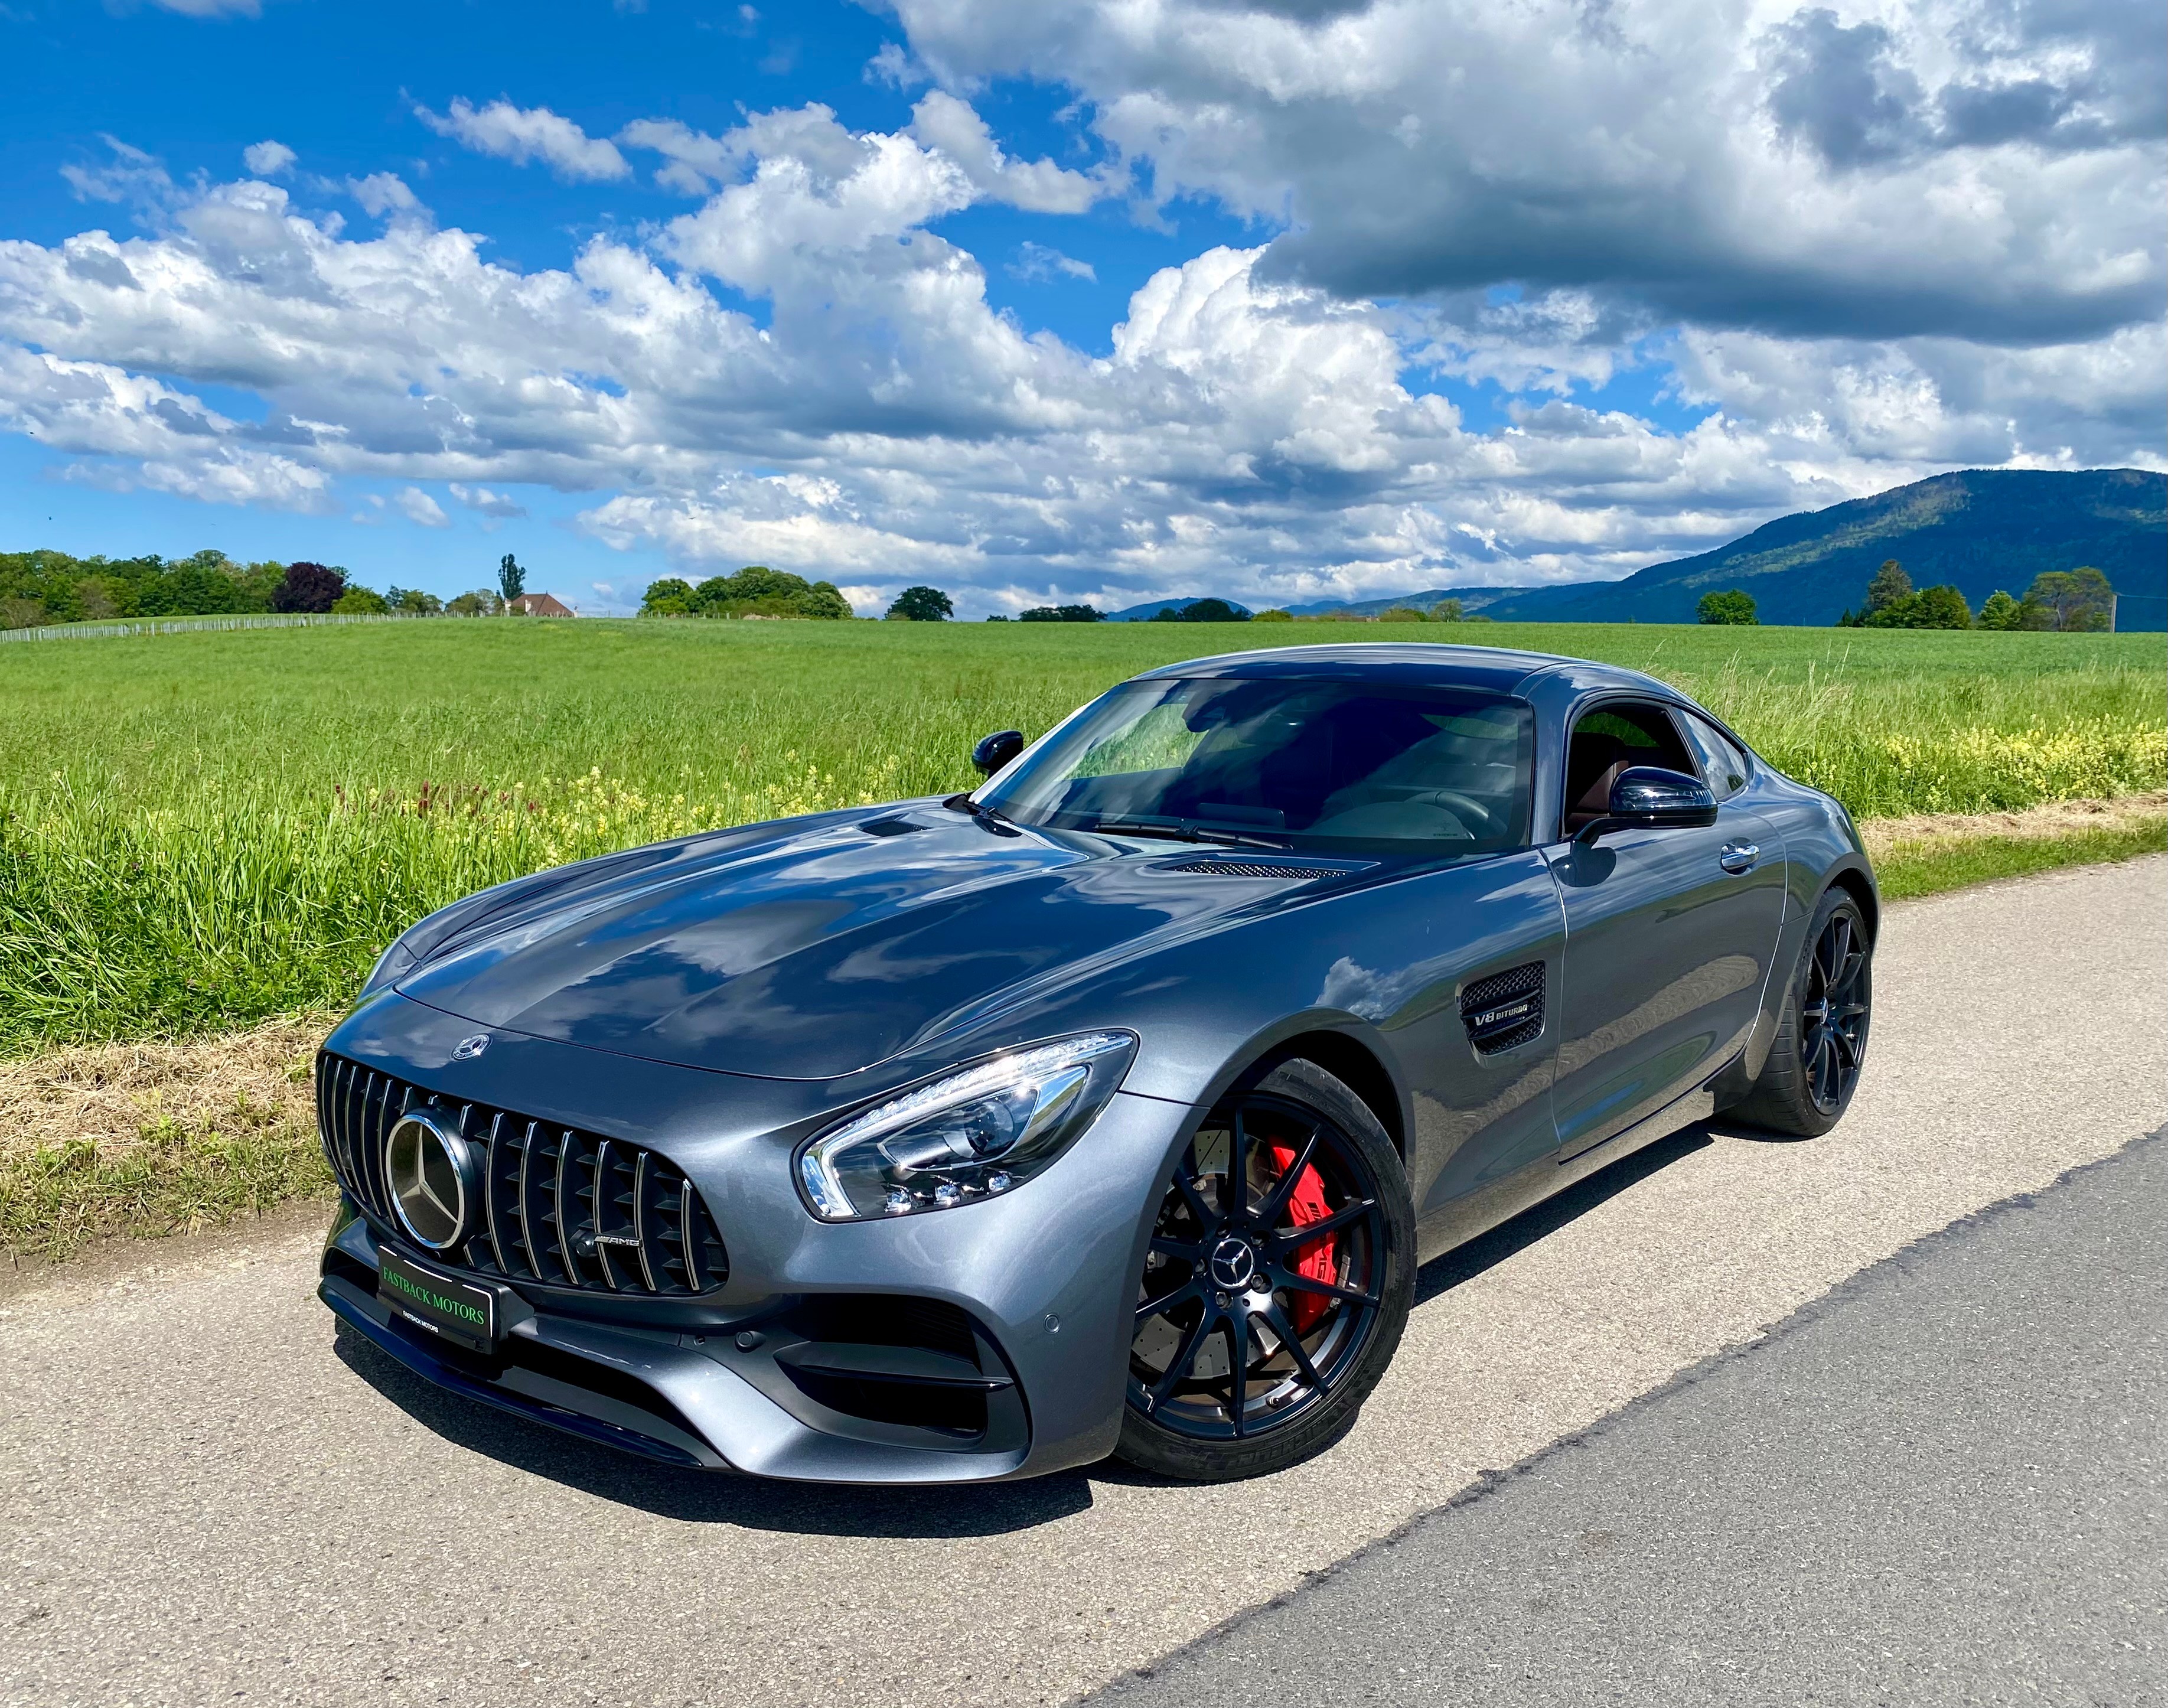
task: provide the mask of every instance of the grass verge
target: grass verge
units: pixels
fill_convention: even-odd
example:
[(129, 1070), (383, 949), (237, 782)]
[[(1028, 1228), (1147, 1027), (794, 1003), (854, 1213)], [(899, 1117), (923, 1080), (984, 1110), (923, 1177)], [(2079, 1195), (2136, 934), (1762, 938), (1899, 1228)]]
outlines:
[(2065, 866), (2117, 862), (2168, 849), (2168, 815), (2150, 819), (2043, 835), (1993, 834), (1896, 844), (1876, 862), (1877, 879), (1884, 901), (1915, 899), (1998, 879), (2017, 877)]
[(153, 1237), (220, 1226), (297, 1198), (329, 1195), (334, 1188), (314, 1132), (311, 1060), (332, 1016), (293, 1017), (212, 1040), (67, 1048), (0, 1066), (0, 1249), (16, 1259), (59, 1260), (99, 1237)]
[[(335, 1189), (315, 1135), (311, 1069), (314, 1048), (335, 1018), (328, 1014), (285, 1018), (241, 1032), (183, 1042), (78, 1046), (0, 1063), (0, 1251), (18, 1260), (57, 1262), (104, 1236), (154, 1237), (221, 1226), (298, 1198), (329, 1197)], [(2126, 859), (2168, 849), (2168, 793), (2112, 801), (2061, 803), (2023, 812), (1866, 822), (1862, 826), (1885, 900), (1913, 898), (2059, 867)]]

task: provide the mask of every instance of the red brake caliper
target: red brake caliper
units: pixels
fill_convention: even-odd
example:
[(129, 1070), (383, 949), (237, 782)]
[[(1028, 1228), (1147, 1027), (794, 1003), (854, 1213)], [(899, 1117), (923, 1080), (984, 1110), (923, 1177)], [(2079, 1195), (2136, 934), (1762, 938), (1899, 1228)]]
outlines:
[[(1305, 1168), (1288, 1201), (1291, 1216), (1298, 1228), (1323, 1219), (1330, 1213), (1321, 1179), (1314, 1166)], [(1303, 1277), (1330, 1285), (1337, 1285), (1337, 1235), (1330, 1235), (1300, 1249), (1294, 1268)], [(1321, 1296), (1298, 1291), (1291, 1300), (1291, 1322), (1298, 1333), (1306, 1333), (1324, 1314), (1331, 1301)], [(1275, 1143), (1271, 1147), (1273, 1160), (1283, 1178), (1296, 1160), (1294, 1150)]]

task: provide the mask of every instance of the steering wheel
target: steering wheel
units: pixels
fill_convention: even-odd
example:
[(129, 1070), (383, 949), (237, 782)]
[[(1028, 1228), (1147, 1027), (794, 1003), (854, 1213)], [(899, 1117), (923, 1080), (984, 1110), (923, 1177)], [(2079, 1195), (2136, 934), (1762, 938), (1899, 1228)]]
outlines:
[(1484, 833), (1491, 835), (1501, 834), (1504, 827), (1494, 809), (1478, 798), (1458, 790), (1438, 788), (1426, 791), (1429, 798), (1449, 808), (1458, 816), (1480, 826)]

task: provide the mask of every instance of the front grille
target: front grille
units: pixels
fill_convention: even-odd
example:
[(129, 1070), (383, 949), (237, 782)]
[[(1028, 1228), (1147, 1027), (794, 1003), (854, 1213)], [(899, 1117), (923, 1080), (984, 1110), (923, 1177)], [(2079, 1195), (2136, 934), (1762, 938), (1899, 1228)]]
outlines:
[(681, 1169), (647, 1148), (486, 1105), (449, 1098), (324, 1051), (316, 1061), (317, 1120), (326, 1153), (347, 1195), (384, 1223), (393, 1224), (384, 1162), (385, 1141), (393, 1125), (409, 1109), (426, 1105), (452, 1117), (476, 1154), (482, 1201), (477, 1225), (459, 1247), (440, 1257), (484, 1274), (597, 1292), (646, 1296), (683, 1296), (713, 1292), (728, 1278), (727, 1254), (712, 1216)]
[(1533, 1040), (1544, 1032), (1545, 964), (1538, 960), (1470, 983), (1463, 992), (1459, 1009), (1469, 1039), (1479, 1055), (1495, 1054)]
[(1346, 875), (1346, 869), (1257, 862), (1246, 862), (1205, 859), (1173, 865), (1163, 870), (1184, 874), (1280, 879), (1293, 881), (1307, 881)]

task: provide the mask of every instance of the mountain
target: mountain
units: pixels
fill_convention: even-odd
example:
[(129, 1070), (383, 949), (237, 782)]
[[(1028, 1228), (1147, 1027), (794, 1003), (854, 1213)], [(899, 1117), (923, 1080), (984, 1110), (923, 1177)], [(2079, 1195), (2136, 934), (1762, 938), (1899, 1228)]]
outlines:
[(1740, 588), (1754, 596), (1763, 623), (1825, 625), (1862, 603), (1867, 583), (1884, 559), (1897, 558), (1916, 587), (1953, 583), (1975, 609), (1998, 588), (2021, 597), (2037, 573), (2090, 564), (2102, 570), (2122, 596), (2118, 627), (2159, 631), (2168, 625), (2168, 475), (2124, 469), (2086, 471), (1970, 471), (1936, 476), (1865, 498), (1781, 518), (1714, 551), (1648, 567), (1621, 580), (1518, 590), (1480, 608), (1500, 620), (1694, 622), (1699, 597), (1713, 590)]
[[(1508, 598), (1516, 598), (1533, 591), (1528, 587), (1464, 586), (1360, 600), (1323, 600), (1287, 607), (1292, 615), (1302, 616), (1343, 612), (1373, 617), (1389, 609), (1406, 606), (1426, 609), (1449, 598), (1461, 601), (1464, 615), (1475, 615)], [(1605, 583), (1575, 583), (1575, 587), (1596, 587)]]

